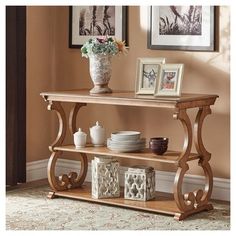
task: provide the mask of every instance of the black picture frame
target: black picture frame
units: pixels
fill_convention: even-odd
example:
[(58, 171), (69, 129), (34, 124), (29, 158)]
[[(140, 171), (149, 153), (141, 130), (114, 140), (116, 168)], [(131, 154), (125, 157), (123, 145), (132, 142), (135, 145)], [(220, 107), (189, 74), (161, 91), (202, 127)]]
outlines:
[[(77, 21), (77, 23), (72, 20), (77, 16), (73, 16), (76, 14), (75, 8), (79, 8), (88, 7), (90, 6), (69, 6), (69, 48), (81, 48), (85, 42), (86, 41), (90, 38), (101, 36), (102, 35), (80, 35), (76, 34), (77, 36), (73, 38), (75, 26), (79, 24)], [(116, 19), (119, 23), (118, 25), (122, 28), (120, 29), (119, 30), (119, 34), (111, 35), (108, 34), (108, 36), (113, 36), (120, 40), (124, 41), (126, 42), (126, 46), (128, 45), (127, 28), (128, 6), (113, 6), (117, 9), (119, 9)], [(97, 6), (100, 7), (106, 7), (104, 6)], [(110, 6), (105, 6), (108, 7)]]
[[(156, 32), (153, 31), (154, 23), (154, 11), (158, 11), (159, 10), (159, 6), (150, 6), (149, 9), (149, 23), (147, 39), (148, 37), (148, 43), (147, 45), (148, 49), (159, 50), (174, 50), (195, 51), (215, 51), (216, 49), (216, 36), (215, 32), (216, 32), (215, 28), (216, 24), (216, 7), (214, 6), (201, 6), (204, 7), (208, 7), (209, 9), (209, 16), (207, 16), (209, 20), (209, 26), (210, 30), (206, 32), (206, 33), (205, 37), (203, 34), (202, 38), (207, 38), (208, 40), (205, 45), (191, 45), (191, 44), (196, 39), (195, 35), (173, 35), (161, 35)], [(178, 44), (178, 42), (181, 42), (181, 38), (185, 37), (185, 40), (188, 36), (188, 41), (184, 40), (189, 43), (185, 45)], [(160, 40), (158, 41), (160, 42), (153, 42), (155, 40), (152, 40), (155, 34), (159, 36), (157, 38), (156, 36), (156, 41)], [(157, 26), (158, 23), (160, 22), (156, 21), (155, 20)], [(168, 46), (167, 42), (171, 42)], [(156, 28), (159, 29), (159, 26)], [(170, 21), (169, 24), (171, 24)], [(161, 43), (162, 40), (163, 43)]]

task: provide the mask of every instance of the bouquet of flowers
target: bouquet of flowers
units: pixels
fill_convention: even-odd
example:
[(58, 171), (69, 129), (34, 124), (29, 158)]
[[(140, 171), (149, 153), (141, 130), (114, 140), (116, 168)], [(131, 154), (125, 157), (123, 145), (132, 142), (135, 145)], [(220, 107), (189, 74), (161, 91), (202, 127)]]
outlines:
[(111, 37), (105, 36), (104, 37), (94, 38), (89, 39), (81, 48), (82, 56), (87, 58), (93, 55), (111, 55), (113, 56), (122, 53), (122, 54), (126, 54), (127, 53), (127, 49), (125, 45), (125, 41), (121, 41)]

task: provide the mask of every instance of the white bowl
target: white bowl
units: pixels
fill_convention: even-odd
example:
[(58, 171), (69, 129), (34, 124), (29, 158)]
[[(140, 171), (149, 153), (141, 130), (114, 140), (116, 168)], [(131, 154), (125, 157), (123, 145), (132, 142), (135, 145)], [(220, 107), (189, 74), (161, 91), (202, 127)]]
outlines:
[(112, 133), (111, 134), (111, 139), (114, 141), (128, 141), (135, 140), (135, 141), (140, 139), (141, 132), (135, 131), (120, 131)]
[(117, 152), (132, 152), (139, 151), (144, 149), (146, 145), (146, 140), (145, 138), (139, 139), (135, 141), (115, 141), (110, 138), (108, 138), (107, 141), (107, 147), (111, 150)]
[(138, 140), (120, 141), (113, 140), (110, 138), (108, 138), (107, 141), (107, 145), (117, 146), (128, 147), (132, 147), (142, 145), (146, 143), (146, 139), (144, 138)]
[(111, 150), (117, 152), (134, 152), (143, 150), (145, 147), (145, 145), (139, 145), (141, 146), (133, 147), (122, 147), (106, 146)]

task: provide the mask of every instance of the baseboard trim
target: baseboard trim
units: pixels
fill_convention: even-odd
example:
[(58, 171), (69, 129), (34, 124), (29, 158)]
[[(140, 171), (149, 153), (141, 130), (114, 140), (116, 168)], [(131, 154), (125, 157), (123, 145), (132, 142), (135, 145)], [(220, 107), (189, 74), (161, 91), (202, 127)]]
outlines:
[[(27, 162), (27, 182), (42, 179), (47, 178), (47, 167), (48, 159), (38, 160), (40, 161)], [(214, 180), (212, 199), (230, 201), (230, 179), (218, 178), (215, 177)], [(175, 173), (171, 172), (161, 171), (156, 171), (156, 185), (158, 191), (170, 193), (172, 189)], [(56, 174), (59, 175), (63, 173), (69, 173), (70, 171), (74, 171), (78, 172), (80, 168), (80, 163), (79, 161), (63, 159), (58, 159), (56, 166)], [(203, 176), (193, 175), (185, 175), (184, 179), (183, 188), (183, 192), (188, 191), (199, 188), (204, 186), (204, 182), (205, 180)], [(120, 183), (123, 187), (124, 179), (124, 173), (127, 169), (127, 167), (120, 167)], [(89, 162), (87, 177), (86, 175), (86, 181), (91, 182), (91, 166)]]
[(27, 162), (26, 167), (26, 181), (29, 182), (41, 179), (47, 178), (47, 167), (48, 159), (44, 159), (42, 160), (30, 162)]

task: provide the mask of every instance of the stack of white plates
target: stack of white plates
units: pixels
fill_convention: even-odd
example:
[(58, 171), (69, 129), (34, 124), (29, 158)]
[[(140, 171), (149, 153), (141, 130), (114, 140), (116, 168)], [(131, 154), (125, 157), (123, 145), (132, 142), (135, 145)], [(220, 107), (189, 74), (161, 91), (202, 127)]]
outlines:
[(140, 138), (141, 133), (136, 131), (120, 131), (111, 134), (111, 138), (108, 138), (107, 141), (107, 147), (111, 150), (118, 152), (130, 152), (139, 151), (145, 148), (146, 139), (144, 138)]

